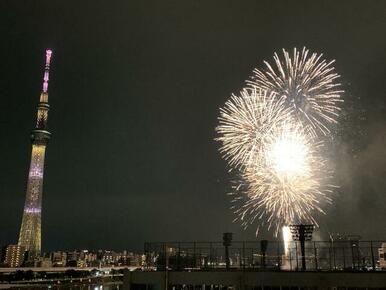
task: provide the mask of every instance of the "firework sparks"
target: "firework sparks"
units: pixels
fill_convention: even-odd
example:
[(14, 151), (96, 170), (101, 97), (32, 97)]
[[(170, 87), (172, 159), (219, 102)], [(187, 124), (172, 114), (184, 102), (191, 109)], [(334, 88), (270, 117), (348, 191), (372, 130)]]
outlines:
[(315, 217), (317, 213), (324, 213), (324, 206), (332, 201), (331, 195), (335, 187), (331, 183), (333, 173), (323, 155), (323, 143), (317, 140), (329, 132), (329, 126), (335, 123), (340, 111), (341, 96), (340, 84), (335, 82), (339, 77), (332, 66), (334, 61), (327, 62), (317, 53), (310, 54), (305, 48), (300, 52), (294, 49), (292, 56), (284, 49), (284, 59), (280, 59), (278, 55), (274, 53), (275, 69), (266, 61), (266, 70), (255, 69), (253, 78), (248, 83), (248, 87), (237, 96), (233, 95), (220, 110), (219, 124), (216, 130), (220, 137), (216, 139), (222, 143), (220, 151), (229, 164), (231, 169), (238, 169), (239, 178), (233, 187), (232, 198), (232, 208), (236, 214), (236, 218), (245, 228), (257, 221), (256, 235), (262, 227), (273, 230), (276, 236), (282, 227), (289, 224), (308, 223), (318, 225)]
[(324, 213), (322, 206), (331, 202), (330, 196), (334, 186), (330, 185), (331, 172), (328, 168), (327, 163), (318, 152), (323, 143), (315, 143), (301, 126), (289, 122), (282, 127), (278, 127), (270, 134), (260, 152), (253, 163), (245, 169), (240, 182), (234, 187), (233, 198), (235, 213), (237, 214), (237, 218), (245, 228), (257, 219), (259, 223), (256, 234), (261, 227), (267, 226), (268, 229), (273, 229), (276, 236), (281, 226), (289, 224), (306, 222), (318, 225), (314, 217), (315, 212)]
[(216, 139), (221, 142), (222, 146), (220, 150), (226, 160), (228, 160), (230, 165), (238, 168), (248, 166), (259, 152), (266, 139), (271, 133), (277, 125), (285, 121), (291, 111), (284, 108), (283, 101), (277, 99), (274, 93), (269, 94), (265, 91), (254, 88), (252, 89), (246, 89), (241, 92), (239, 96), (233, 95), (225, 104), (224, 108), (220, 108), (219, 126), (215, 129), (220, 136)]
[(316, 135), (320, 132), (325, 135), (329, 132), (328, 124), (335, 123), (340, 110), (339, 104), (342, 102), (341, 95), (344, 91), (340, 89), (340, 84), (335, 82), (340, 76), (334, 72), (333, 61), (328, 62), (322, 58), (322, 54), (310, 53), (305, 47), (301, 52), (294, 48), (292, 56), (287, 51), (283, 49), (284, 58), (282, 60), (277, 53), (274, 53), (274, 60), (276, 67), (265, 61), (266, 69), (264, 70), (255, 69), (252, 78), (248, 83), (252, 86), (274, 92), (281, 98), (284, 98), (288, 106), (296, 117), (304, 123), (309, 123), (312, 135)]

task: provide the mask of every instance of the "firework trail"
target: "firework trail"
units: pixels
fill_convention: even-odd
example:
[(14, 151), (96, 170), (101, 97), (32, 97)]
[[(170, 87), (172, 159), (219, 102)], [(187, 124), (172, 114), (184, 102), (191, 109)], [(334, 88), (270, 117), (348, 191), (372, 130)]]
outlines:
[(287, 106), (291, 109), (293, 114), (302, 122), (310, 125), (311, 132), (315, 137), (319, 132), (325, 135), (330, 131), (328, 127), (331, 123), (335, 123), (340, 111), (341, 95), (344, 91), (340, 89), (340, 83), (335, 82), (340, 76), (334, 72), (333, 61), (328, 62), (322, 58), (323, 54), (311, 53), (305, 47), (301, 52), (294, 48), (292, 55), (284, 49), (282, 58), (276, 53), (274, 53), (274, 66), (265, 61), (266, 68), (263, 70), (255, 69), (252, 78), (248, 83), (252, 86), (276, 93), (278, 97), (285, 99)]

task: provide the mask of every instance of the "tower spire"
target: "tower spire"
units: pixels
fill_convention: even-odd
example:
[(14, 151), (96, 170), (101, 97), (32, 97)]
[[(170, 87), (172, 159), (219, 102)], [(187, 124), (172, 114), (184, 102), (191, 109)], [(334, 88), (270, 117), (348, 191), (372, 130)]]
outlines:
[(25, 204), (24, 209), (18, 244), (24, 248), (29, 254), (29, 258), (33, 259), (41, 254), (41, 210), (42, 204), (43, 182), (44, 168), (45, 150), (51, 135), (47, 128), (48, 113), (50, 107), (48, 103), (48, 88), (49, 74), (52, 51), (48, 49), (46, 51), (46, 58), (43, 79), (43, 85), (42, 90), (37, 108), (37, 116), (35, 128), (31, 133), (32, 150), (31, 155), (31, 159), (28, 178)]
[(43, 82), (42, 91), (40, 97), (40, 101), (38, 105), (37, 118), (35, 129), (41, 129), (45, 130), (47, 126), (47, 121), (49, 108), (48, 99), (48, 85), (49, 79), (50, 65), (52, 52), (49, 48), (46, 51), (46, 57), (44, 73), (43, 78)]
[(50, 68), (50, 64), (52, 52), (50, 49), (47, 49), (46, 52), (46, 57), (45, 68), (43, 80), (43, 92), (46, 93), (47, 93), (48, 89), (49, 73)]

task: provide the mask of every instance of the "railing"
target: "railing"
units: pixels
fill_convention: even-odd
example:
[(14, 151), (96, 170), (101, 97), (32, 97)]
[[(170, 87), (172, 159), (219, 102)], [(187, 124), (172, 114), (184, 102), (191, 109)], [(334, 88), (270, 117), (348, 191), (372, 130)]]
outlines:
[[(150, 270), (173, 270), (184, 271), (222, 269), (227, 270), (247, 270), (296, 271), (301, 271), (302, 256), (299, 242), (292, 241), (287, 243), (285, 249), (283, 241), (269, 241), (265, 246), (260, 241), (246, 242), (233, 242), (229, 248), (229, 261), (230, 267), (226, 269), (225, 248), (221, 242), (179, 242), (157, 243), (145, 243), (146, 268)], [(386, 249), (386, 241), (350, 241), (311, 241), (305, 242), (305, 251), (306, 271), (386, 271)]]

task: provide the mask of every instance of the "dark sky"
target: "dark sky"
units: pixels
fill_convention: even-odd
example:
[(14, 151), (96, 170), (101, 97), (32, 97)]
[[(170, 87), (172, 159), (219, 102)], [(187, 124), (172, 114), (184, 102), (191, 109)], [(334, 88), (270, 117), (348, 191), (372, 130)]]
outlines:
[(233, 225), (228, 196), (230, 174), (218, 151), (219, 144), (214, 141), (218, 111), (232, 92), (238, 92), (254, 67), (261, 66), (263, 59), (271, 60), (274, 50), (305, 46), (316, 52), (323, 52), (327, 59), (336, 59), (336, 68), (346, 91), (344, 109), (334, 147), (338, 183), (341, 187), (336, 194), (335, 203), (320, 220), (322, 238), (329, 231), (362, 235), (365, 240), (386, 238), (385, 220), (386, 216), (386, 37), (386, 1), (94, 1), (4, 1), (0, 2), (0, 98), (0, 161), (0, 244), (16, 243), (21, 220), (30, 152), (29, 134), (34, 124), (35, 110), (40, 91), (45, 48), (50, 47), (54, 50), (50, 87), (50, 110), (49, 126), (53, 136), (47, 150), (43, 207), (43, 250), (83, 248), (141, 249), (144, 241), (169, 240), (219, 240), (223, 231), (233, 231), (236, 239), (255, 239), (253, 228), (243, 232), (237, 223)]

